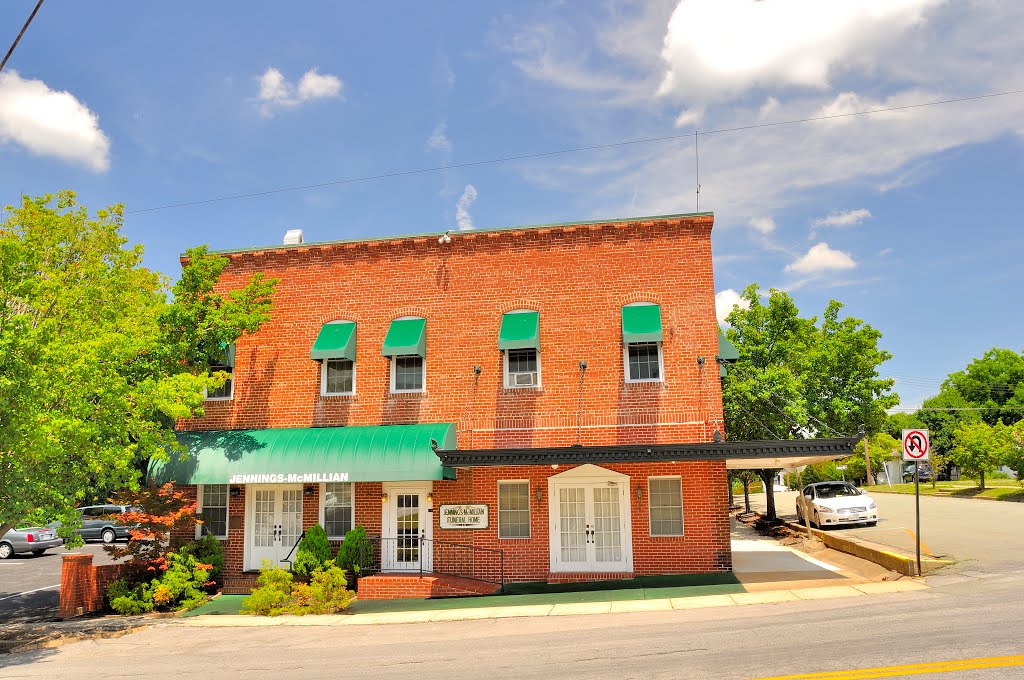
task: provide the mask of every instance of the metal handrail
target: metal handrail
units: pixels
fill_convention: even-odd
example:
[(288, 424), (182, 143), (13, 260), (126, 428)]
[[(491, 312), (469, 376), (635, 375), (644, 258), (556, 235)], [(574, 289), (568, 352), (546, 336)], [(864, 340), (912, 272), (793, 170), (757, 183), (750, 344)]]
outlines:
[(306, 530), (303, 530), (285, 558), (284, 558), (279, 562), (288, 564), (288, 571), (292, 571), (292, 561), (290, 558), (297, 548), (297, 547), (304, 537), (306, 533)]

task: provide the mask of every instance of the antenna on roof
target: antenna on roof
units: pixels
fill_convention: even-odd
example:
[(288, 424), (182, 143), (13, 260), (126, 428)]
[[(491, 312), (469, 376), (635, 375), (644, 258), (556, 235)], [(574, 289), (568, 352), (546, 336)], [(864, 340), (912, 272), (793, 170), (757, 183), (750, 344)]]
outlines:
[(694, 134), (695, 161), (696, 175), (696, 212), (700, 212), (699, 204), (700, 194), (699, 169), (699, 141), (697, 129), (695, 127)]

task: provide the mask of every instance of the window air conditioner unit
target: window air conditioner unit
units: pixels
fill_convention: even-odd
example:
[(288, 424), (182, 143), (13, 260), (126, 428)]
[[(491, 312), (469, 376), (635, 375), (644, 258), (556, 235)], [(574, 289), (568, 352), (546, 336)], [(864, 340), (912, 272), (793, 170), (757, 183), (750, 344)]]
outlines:
[(515, 387), (531, 387), (537, 384), (537, 372), (528, 372), (526, 373), (515, 373), (511, 374), (511, 384)]

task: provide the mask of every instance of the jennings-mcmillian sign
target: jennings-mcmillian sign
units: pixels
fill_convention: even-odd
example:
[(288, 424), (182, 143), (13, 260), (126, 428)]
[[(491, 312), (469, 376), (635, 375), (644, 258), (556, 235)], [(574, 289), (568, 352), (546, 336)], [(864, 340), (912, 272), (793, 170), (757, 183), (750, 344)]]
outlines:
[(488, 527), (488, 506), (484, 504), (461, 504), (459, 505), (441, 505), (439, 509), (439, 528), (444, 529), (480, 529)]
[(275, 484), (298, 483), (314, 483), (347, 482), (350, 474), (346, 472), (320, 472), (318, 473), (271, 473), (237, 474), (230, 476), (229, 484)]

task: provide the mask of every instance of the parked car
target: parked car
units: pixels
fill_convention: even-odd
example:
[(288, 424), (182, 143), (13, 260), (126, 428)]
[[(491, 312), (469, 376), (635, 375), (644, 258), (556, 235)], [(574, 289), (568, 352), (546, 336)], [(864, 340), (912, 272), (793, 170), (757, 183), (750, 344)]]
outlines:
[(7, 559), (16, 554), (31, 553), (36, 556), (40, 556), (48, 549), (63, 546), (63, 539), (57, 536), (53, 529), (34, 526), (28, 526), (10, 530), (0, 538), (0, 559)]
[(919, 464), (912, 462), (906, 465), (903, 472), (903, 480), (906, 484), (914, 481), (914, 469), (915, 465), (920, 465), (919, 477), (919, 481), (924, 482), (930, 482), (932, 479), (933, 471), (929, 463), (923, 462)]
[[(79, 507), (78, 509), (81, 519), (81, 526), (76, 532), (85, 540), (100, 540), (104, 543), (109, 544), (119, 540), (127, 540), (132, 526), (121, 524), (116, 516), (133, 508), (122, 505), (96, 505)], [(52, 522), (46, 526), (53, 529), (61, 527), (61, 522)]]
[(796, 503), (796, 512), (798, 521), (803, 522), (805, 516), (818, 528), (829, 526), (846, 525), (864, 523), (868, 526), (876, 526), (878, 519), (877, 506), (874, 500), (863, 491), (848, 482), (830, 481), (813, 483), (804, 487), (802, 494), (798, 495)]

